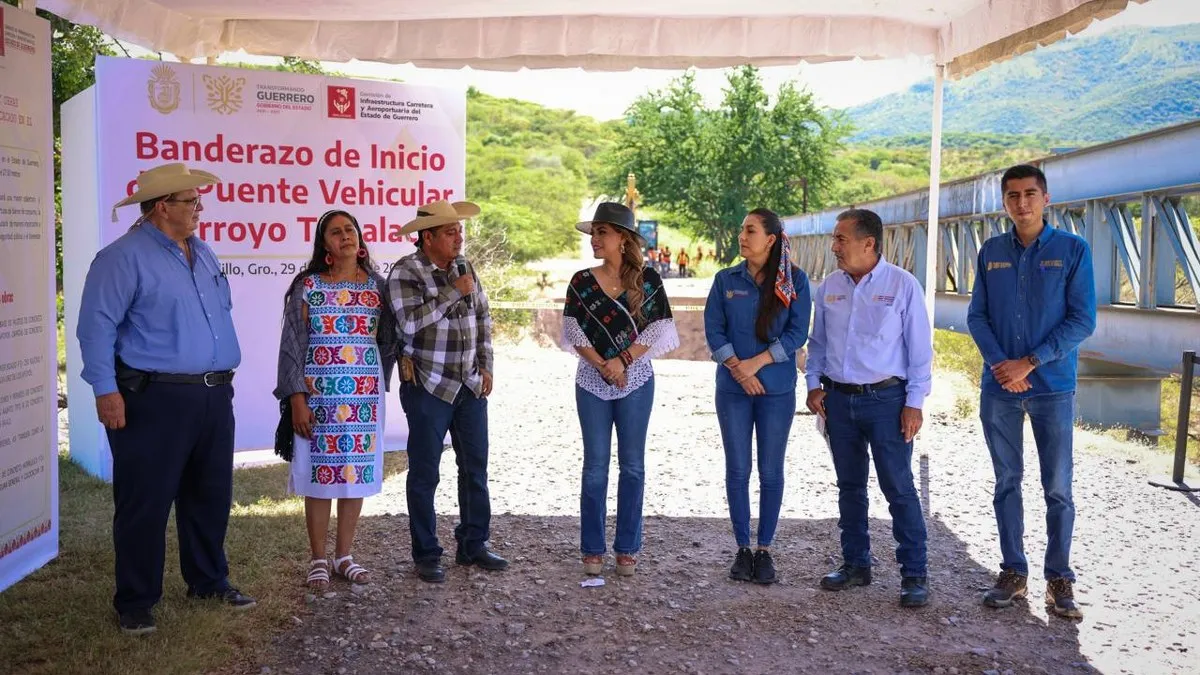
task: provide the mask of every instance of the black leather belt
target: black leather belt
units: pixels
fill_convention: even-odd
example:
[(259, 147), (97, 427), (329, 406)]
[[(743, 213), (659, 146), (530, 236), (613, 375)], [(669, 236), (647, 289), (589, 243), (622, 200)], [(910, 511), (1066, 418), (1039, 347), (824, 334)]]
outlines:
[(841, 383), (833, 381), (827, 377), (821, 376), (821, 383), (827, 388), (833, 389), (841, 393), (851, 395), (858, 395), (865, 394), (899, 385), (907, 382), (900, 378), (894, 376), (875, 383), (861, 385)]
[(155, 382), (177, 384), (203, 384), (209, 387), (213, 387), (232, 383), (235, 372), (231, 370), (209, 372), (201, 374), (180, 374), (149, 372), (146, 373), (150, 382)]

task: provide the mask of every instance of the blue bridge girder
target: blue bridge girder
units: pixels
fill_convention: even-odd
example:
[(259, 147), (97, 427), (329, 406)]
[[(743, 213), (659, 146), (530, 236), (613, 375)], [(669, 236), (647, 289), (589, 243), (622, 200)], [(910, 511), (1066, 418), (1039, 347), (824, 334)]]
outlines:
[[(1183, 202), (1188, 196), (1200, 196), (1200, 120), (1064, 154), (1031, 161), (1045, 172), (1052, 201), (1045, 214), (1051, 224), (1084, 237), (1092, 247), (1098, 305), (1098, 330), (1080, 347), (1084, 357), (1140, 369), (1179, 373), (1182, 351), (1200, 348), (1200, 246)], [(933, 322), (937, 327), (967, 333), (966, 317), (978, 251), (983, 241), (1012, 227), (1003, 211), (1000, 187), (1001, 169), (940, 185), (936, 296)], [(885, 224), (884, 256), (924, 281), (929, 193), (926, 189), (853, 205), (878, 212)], [(794, 259), (816, 283), (837, 267), (829, 248), (836, 216), (850, 206), (784, 218), (785, 231), (792, 240)]]

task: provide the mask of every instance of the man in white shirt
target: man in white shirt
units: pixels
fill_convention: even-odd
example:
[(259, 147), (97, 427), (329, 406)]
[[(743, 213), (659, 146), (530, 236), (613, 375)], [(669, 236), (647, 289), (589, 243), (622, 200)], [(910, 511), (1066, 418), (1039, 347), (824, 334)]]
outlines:
[(910, 273), (882, 259), (883, 225), (878, 215), (866, 209), (852, 209), (838, 215), (832, 247), (839, 269), (827, 277), (814, 295), (814, 317), (807, 364), (808, 409), (824, 418), (838, 480), (841, 541), (844, 565), (822, 578), (821, 587), (832, 591), (871, 583), (867, 482), (869, 473), (868, 444), (875, 463), (879, 484), (889, 504), (902, 579), (900, 603), (904, 607), (920, 607), (928, 603), (926, 528), (911, 468), (913, 441), (922, 424), (922, 406), (931, 384), (932, 339), (921, 285)]

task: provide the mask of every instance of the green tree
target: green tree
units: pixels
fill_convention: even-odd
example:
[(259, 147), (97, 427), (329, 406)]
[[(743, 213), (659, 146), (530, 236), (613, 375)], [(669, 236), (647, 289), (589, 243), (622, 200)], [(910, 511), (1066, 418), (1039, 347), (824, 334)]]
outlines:
[(549, 109), (529, 102), (491, 97), (472, 88), (467, 94), (467, 148), (466, 197), (481, 204), (482, 212), (480, 221), (491, 231), (503, 234), (501, 245), (516, 263), (555, 255), (571, 249), (579, 239), (573, 224), (578, 220), (579, 210), (599, 174), (597, 159), (613, 146), (616, 134), (614, 127), (568, 111)]
[(301, 58), (289, 56), (282, 59), (282, 63), (276, 66), (275, 69), (281, 72), (289, 72), (303, 74), (318, 75), (322, 75), (326, 74), (324, 70), (318, 61), (301, 59)]
[[(76, 24), (48, 12), (38, 9), (37, 15), (51, 23), (51, 58), (52, 78), (54, 175), (56, 271), (57, 288), (61, 291), (62, 284), (61, 169), (61, 146), (60, 133), (61, 125), (60, 106), (69, 99), (93, 85), (95, 81), (95, 58), (97, 54), (115, 55), (107, 36), (94, 27)], [(0, 0), (9, 5), (16, 6), (16, 0)]]
[(850, 130), (839, 115), (821, 110), (810, 92), (791, 83), (783, 84), (771, 103), (755, 67), (746, 66), (730, 72), (722, 103), (715, 109), (706, 109), (690, 71), (664, 89), (641, 96), (629, 107), (625, 125), (618, 128), (620, 137), (606, 164), (605, 189), (619, 195), (627, 173), (634, 172), (645, 204), (668, 210), (690, 225), (697, 235), (714, 241), (718, 258), (727, 263), (737, 254), (736, 240), (742, 218), (751, 209), (764, 205), (784, 215), (801, 211), (804, 196), (801, 179), (807, 180), (809, 209), (821, 205), (832, 184), (832, 156)]

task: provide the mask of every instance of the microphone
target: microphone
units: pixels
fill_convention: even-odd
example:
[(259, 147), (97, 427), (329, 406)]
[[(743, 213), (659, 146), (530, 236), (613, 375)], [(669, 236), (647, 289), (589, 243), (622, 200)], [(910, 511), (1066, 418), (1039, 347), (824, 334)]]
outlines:
[[(456, 259), (458, 276), (465, 276), (467, 273), (466, 262), (464, 257), (460, 255)], [(472, 306), (472, 300), (471, 295), (465, 295), (464, 299), (469, 310)]]

